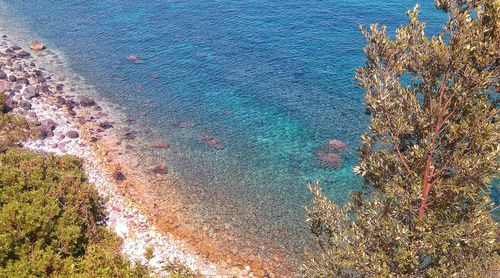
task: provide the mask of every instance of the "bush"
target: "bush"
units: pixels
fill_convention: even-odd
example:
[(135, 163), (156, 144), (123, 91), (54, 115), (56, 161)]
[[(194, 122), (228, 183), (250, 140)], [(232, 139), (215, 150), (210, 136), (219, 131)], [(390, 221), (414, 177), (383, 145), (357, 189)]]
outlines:
[(31, 136), (32, 130), (31, 126), (27, 120), (21, 117), (6, 113), (4, 113), (4, 94), (0, 93), (0, 152), (5, 151), (9, 147), (21, 141), (25, 140)]
[(59, 157), (52, 155), (37, 154), (26, 150), (10, 149), (0, 156), (0, 277), (36, 277), (59, 276), (102, 277), (143, 277), (148, 275), (146, 269), (139, 265), (135, 268), (125, 259), (119, 255), (120, 242), (116, 236), (106, 229), (103, 203), (92, 184), (88, 183), (82, 169), (81, 160), (70, 156)]

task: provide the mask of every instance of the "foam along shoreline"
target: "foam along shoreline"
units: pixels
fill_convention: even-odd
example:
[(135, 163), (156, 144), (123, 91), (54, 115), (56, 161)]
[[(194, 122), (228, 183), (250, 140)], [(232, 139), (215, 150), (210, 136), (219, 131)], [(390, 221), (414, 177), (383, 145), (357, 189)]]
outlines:
[[(162, 268), (168, 263), (178, 263), (199, 274), (212, 277), (254, 277), (249, 271), (232, 268), (224, 269), (194, 254), (179, 240), (169, 234), (158, 231), (150, 218), (143, 213), (141, 207), (125, 196), (109, 166), (109, 161), (100, 156), (95, 150), (96, 138), (89, 136), (85, 126), (80, 120), (86, 117), (77, 117), (79, 113), (85, 113), (92, 107), (94, 116), (89, 117), (92, 122), (107, 123), (108, 116), (94, 100), (65, 90), (64, 75), (56, 78), (43, 68), (36, 66), (38, 52), (29, 50), (28, 47), (21, 48), (5, 34), (0, 40), (0, 93), (4, 93), (7, 99), (6, 103), (14, 114), (22, 115), (39, 124), (40, 138), (25, 143), (24, 147), (37, 151), (54, 153), (58, 155), (74, 155), (82, 159), (85, 171), (90, 182), (94, 183), (98, 192), (107, 199), (106, 207), (108, 214), (107, 225), (123, 239), (123, 254), (131, 260), (146, 263), (160, 276), (165, 276), (169, 273)], [(144, 256), (149, 245), (154, 248), (153, 258), (147, 262)], [(53, 59), (58, 59), (56, 54)]]

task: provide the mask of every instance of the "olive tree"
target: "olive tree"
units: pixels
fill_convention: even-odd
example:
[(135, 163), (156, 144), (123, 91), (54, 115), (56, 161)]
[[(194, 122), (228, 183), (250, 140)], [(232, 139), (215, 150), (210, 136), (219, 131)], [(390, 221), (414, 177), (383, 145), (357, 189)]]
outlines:
[(355, 172), (364, 177), (364, 191), (353, 194), (346, 205), (339, 206), (322, 194), (318, 183), (308, 185), (314, 196), (314, 203), (308, 210), (308, 221), (320, 251), (310, 256), (303, 270), (306, 276), (321, 277), (498, 277), (500, 263), (498, 253), (499, 232), (497, 223), (491, 216), (492, 202), (489, 196), (492, 182), (499, 172), (500, 131), (498, 102), (500, 50), (500, 0), (439, 0), (435, 6), (449, 16), (440, 35), (430, 37), (425, 34), (425, 23), (419, 20), (419, 6), (408, 12), (409, 23), (396, 30), (395, 36), (389, 36), (385, 26), (371, 25), (369, 29), (361, 28), (366, 38), (366, 65), (357, 69), (356, 79), (365, 91), (365, 104), (371, 119), (369, 130), (361, 137), (360, 160)]

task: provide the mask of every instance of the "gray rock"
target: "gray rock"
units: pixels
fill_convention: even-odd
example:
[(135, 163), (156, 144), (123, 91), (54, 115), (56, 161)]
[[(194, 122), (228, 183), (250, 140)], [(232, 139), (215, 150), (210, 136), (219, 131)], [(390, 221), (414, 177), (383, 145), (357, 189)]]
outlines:
[(30, 102), (25, 100), (21, 100), (19, 103), (19, 106), (26, 110), (30, 110), (32, 107), (31, 103)]
[(79, 137), (79, 133), (76, 131), (70, 131), (66, 133), (66, 136), (69, 138), (77, 138)]
[(10, 81), (9, 83), (7, 80), (0, 80), (0, 93), (3, 93), (7, 91), (10, 91), (11, 87)]
[(45, 138), (50, 137), (54, 136), (54, 134), (52, 130), (48, 127), (43, 125), (39, 126), (37, 128), (39, 139), (42, 140), (47, 139)]
[(99, 123), (99, 127), (103, 128), (104, 129), (108, 129), (113, 127), (113, 124), (112, 123), (108, 121), (104, 121), (104, 122)]
[(30, 56), (31, 56), (31, 54), (23, 50), (24, 51), (21, 51), (16, 55), (21, 58), (26, 58)]
[(16, 101), (9, 97), (7, 97), (4, 101), (4, 108), (8, 108), (5, 110), (10, 111), (14, 109), (18, 106), (18, 103)]
[(28, 85), (25, 90), (24, 95), (25, 98), (27, 99), (31, 99), (39, 96), (39, 90), (35, 87), (31, 85)]
[(47, 119), (42, 122), (42, 126), (43, 125), (50, 129), (50, 130), (54, 130), (55, 129), (57, 125), (56, 122), (51, 119)]
[(0, 79), (7, 79), (8, 77), (6, 73), (2, 70), (0, 70)]
[(11, 82), (16, 82), (17, 78), (15, 77), (17, 76), (12, 75), (8, 76), (8, 80)]

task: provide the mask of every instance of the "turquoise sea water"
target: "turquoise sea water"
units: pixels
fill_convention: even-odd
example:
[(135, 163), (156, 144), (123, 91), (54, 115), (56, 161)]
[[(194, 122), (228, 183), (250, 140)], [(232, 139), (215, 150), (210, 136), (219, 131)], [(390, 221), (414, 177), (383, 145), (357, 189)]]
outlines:
[[(351, 191), (359, 187), (361, 181), (352, 174), (360, 134), (366, 129), (368, 120), (363, 113), (362, 91), (354, 88), (354, 69), (364, 63), (362, 48), (364, 42), (357, 25), (377, 22), (388, 25), (390, 31), (407, 22), (405, 12), (415, 4), (415, 0), (336, 0), (300, 1), (296, 0), (194, 1), (55, 0), (5, 1), (4, 15), (36, 34), (48, 45), (65, 53), (70, 66), (94, 86), (104, 98), (125, 108), (128, 117), (136, 120), (134, 127), (145, 140), (163, 140), (172, 145), (167, 151), (150, 153), (168, 165), (171, 175), (185, 194), (193, 196), (193, 209), (201, 222), (229, 222), (239, 232), (238, 238), (266, 247), (271, 243), (279, 250), (299, 250), (309, 238), (304, 221), (303, 208), (310, 198), (305, 186), (306, 182), (321, 179), (328, 195), (341, 203)], [(334, 137), (345, 142), (351, 147), (341, 168), (333, 169), (319, 165), (314, 158), (314, 150)], [(421, 1), (423, 19), (429, 22), (429, 33), (436, 31), (445, 16), (433, 8), (433, 1)], [(202, 138), (206, 133), (219, 138), (224, 150), (213, 150)], [(145, 63), (136, 65), (125, 58), (130, 54), (136, 55)], [(206, 193), (202, 196), (196, 195), (200, 188)], [(181, 122), (193, 123), (183, 128)]]

